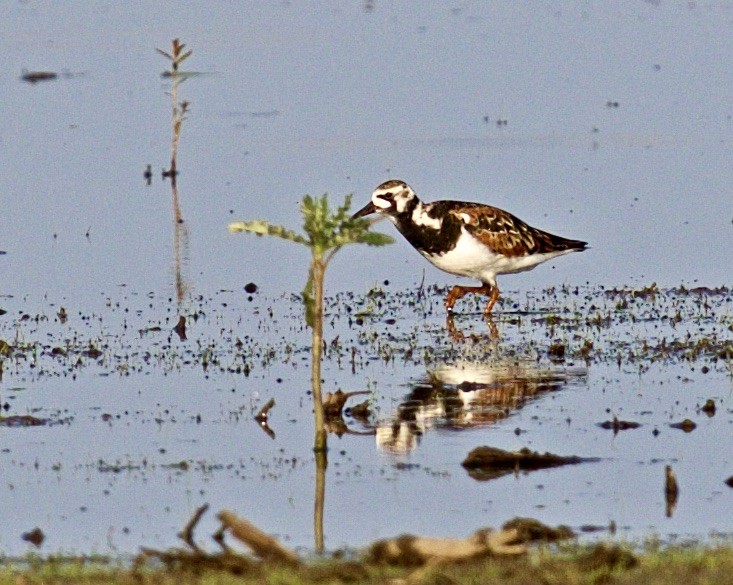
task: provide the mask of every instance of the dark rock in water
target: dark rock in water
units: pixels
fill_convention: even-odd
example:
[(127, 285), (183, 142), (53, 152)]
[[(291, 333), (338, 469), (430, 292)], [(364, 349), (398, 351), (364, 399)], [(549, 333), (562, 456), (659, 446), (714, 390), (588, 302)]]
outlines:
[(15, 415), (13, 416), (0, 416), (0, 427), (7, 427), (11, 428), (26, 427), (43, 426), (49, 424), (49, 420), (39, 418), (29, 415)]
[(249, 294), (251, 294), (255, 293), (258, 289), (257, 285), (255, 283), (251, 282), (247, 284), (246, 284), (244, 288), (245, 292)]
[(727, 486), (733, 488), (733, 476), (728, 477), (725, 482)]
[(21, 539), (32, 544), (38, 548), (42, 544), (45, 539), (45, 536), (43, 532), (40, 528), (37, 527), (32, 530), (21, 535)]
[(493, 479), (521, 470), (526, 472), (572, 464), (598, 461), (598, 458), (584, 458), (576, 456), (563, 456), (547, 453), (533, 452), (526, 448), (516, 451), (509, 451), (487, 446), (481, 446), (472, 450), (462, 464), (472, 478), (482, 481)]
[(180, 341), (184, 341), (187, 339), (186, 332), (186, 320), (184, 316), (179, 316), (178, 324), (173, 328), (174, 332), (179, 336)]
[(710, 417), (714, 416), (716, 409), (715, 401), (712, 399), (707, 399), (705, 403), (701, 408), (701, 409), (706, 415)]
[(666, 514), (667, 518), (671, 518), (675, 510), (679, 494), (679, 486), (676, 477), (676, 475), (670, 465), (665, 465), (665, 492)]
[(46, 71), (23, 71), (21, 78), (24, 81), (34, 84), (41, 81), (46, 81), (55, 80), (58, 78), (58, 74), (54, 72)]
[(678, 423), (672, 423), (669, 425), (671, 428), (678, 429), (682, 430), (687, 433), (691, 432), (698, 426), (692, 420), (688, 419), (684, 419), (684, 420)]

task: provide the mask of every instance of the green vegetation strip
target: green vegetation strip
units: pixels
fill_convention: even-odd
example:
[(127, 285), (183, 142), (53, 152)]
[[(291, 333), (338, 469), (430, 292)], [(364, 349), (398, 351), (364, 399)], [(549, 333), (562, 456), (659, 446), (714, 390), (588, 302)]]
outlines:
[(176, 572), (149, 566), (126, 567), (104, 560), (63, 558), (0, 560), (0, 585), (15, 585), (59, 583), (79, 583), (120, 585), (137, 584), (229, 584), (246, 585), (250, 583), (366, 583), (404, 582), (415, 583), (497, 584), (544, 583), (585, 583), (652, 584), (684, 583), (691, 584), (713, 583), (720, 584), (733, 583), (733, 546), (674, 546), (659, 548), (650, 545), (641, 550), (613, 543), (581, 546), (541, 547), (520, 558), (485, 558), (453, 565), (440, 565), (424, 568), (370, 565), (351, 560), (314, 560), (299, 568), (288, 568), (283, 566), (259, 565), (250, 574), (236, 575), (225, 572), (201, 571)]

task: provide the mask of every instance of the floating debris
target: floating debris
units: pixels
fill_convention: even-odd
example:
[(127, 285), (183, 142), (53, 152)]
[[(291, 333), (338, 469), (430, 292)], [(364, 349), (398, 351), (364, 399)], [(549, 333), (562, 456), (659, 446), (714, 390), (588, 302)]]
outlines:
[(614, 434), (616, 434), (620, 431), (634, 429), (639, 428), (641, 424), (633, 421), (629, 421), (619, 420), (615, 415), (612, 421), (605, 421), (601, 423), (597, 423), (599, 427), (607, 430), (613, 430)]
[(34, 84), (40, 82), (45, 81), (49, 81), (58, 79), (58, 74), (54, 72), (50, 71), (31, 71), (23, 70), (21, 77), (21, 80)]
[(709, 417), (715, 416), (716, 408), (715, 401), (712, 399), (707, 399), (705, 403), (700, 410), (705, 413)]
[(676, 507), (679, 493), (679, 488), (675, 473), (670, 465), (665, 465), (665, 487), (666, 517), (671, 518)]
[(323, 400), (323, 406), (325, 418), (340, 418), (342, 415), (344, 405), (349, 398), (356, 395), (360, 395), (369, 394), (369, 391), (357, 391), (345, 393), (339, 389), (335, 393), (327, 392)]
[(671, 428), (678, 429), (682, 430), (687, 433), (691, 432), (697, 427), (696, 423), (689, 419), (684, 419), (683, 421), (676, 423), (672, 423), (669, 425)]
[(268, 414), (271, 408), (275, 407), (275, 399), (271, 397), (268, 401), (257, 414), (254, 418), (258, 422), (260, 426), (266, 433), (269, 436), (273, 439), (275, 439), (275, 432), (269, 427), (268, 420)]
[(187, 339), (186, 332), (186, 320), (184, 316), (180, 316), (177, 325), (172, 329), (179, 337), (180, 341), (184, 341)]
[(0, 416), (0, 427), (18, 428), (23, 427), (28, 427), (43, 426), (48, 424), (50, 420), (35, 417), (30, 415), (14, 415), (12, 416)]
[(599, 461), (599, 458), (584, 458), (576, 456), (562, 456), (549, 453), (538, 453), (525, 448), (518, 451), (507, 451), (502, 449), (486, 446), (480, 446), (470, 452), (462, 464), (472, 478), (481, 481), (495, 479), (521, 470), (526, 472), (549, 468), (582, 463)]
[(21, 539), (32, 544), (39, 549), (45, 539), (45, 535), (40, 528), (36, 527), (36, 528), (22, 534)]

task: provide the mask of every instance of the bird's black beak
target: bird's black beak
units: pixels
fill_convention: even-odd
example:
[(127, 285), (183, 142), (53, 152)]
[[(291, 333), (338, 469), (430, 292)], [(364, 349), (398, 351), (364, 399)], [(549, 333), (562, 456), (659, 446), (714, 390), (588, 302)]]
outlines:
[(352, 215), (351, 219), (361, 218), (370, 214), (377, 212), (377, 207), (370, 201), (367, 205)]

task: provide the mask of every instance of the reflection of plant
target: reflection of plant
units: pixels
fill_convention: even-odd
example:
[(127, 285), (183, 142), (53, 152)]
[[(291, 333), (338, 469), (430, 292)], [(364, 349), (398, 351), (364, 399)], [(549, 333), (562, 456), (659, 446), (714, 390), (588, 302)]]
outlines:
[(369, 231), (370, 221), (359, 218), (353, 220), (348, 212), (351, 202), (351, 196), (346, 196), (344, 203), (334, 211), (329, 208), (327, 195), (317, 198), (306, 195), (301, 202), (301, 211), (304, 220), (303, 227), (305, 235), (299, 234), (281, 226), (272, 225), (265, 221), (234, 222), (229, 225), (229, 230), (233, 232), (249, 232), (257, 234), (274, 236), (304, 245), (311, 250), (311, 260), (307, 282), (302, 295), (305, 307), (306, 322), (312, 329), (312, 384), (314, 403), (316, 433), (314, 449), (318, 451), (326, 451), (326, 434), (321, 393), (321, 357), (323, 346), (323, 303), (325, 270), (337, 251), (345, 245), (356, 243), (378, 246), (392, 243), (392, 237)]

